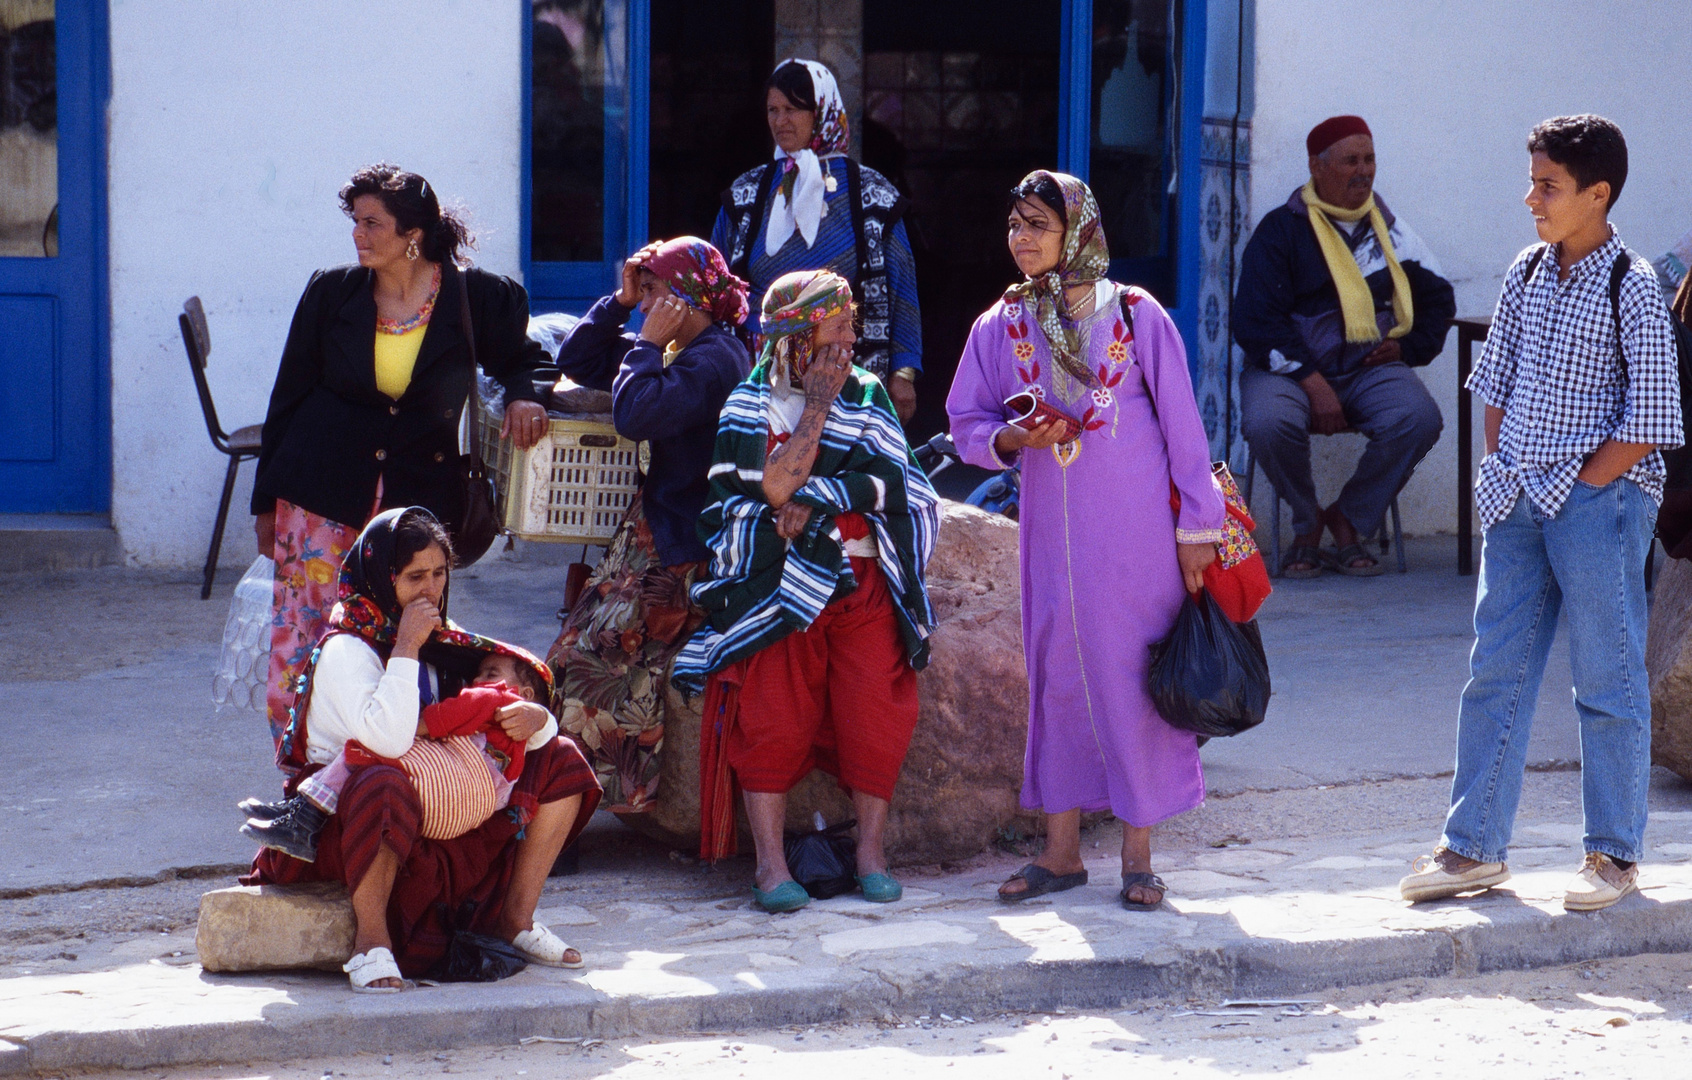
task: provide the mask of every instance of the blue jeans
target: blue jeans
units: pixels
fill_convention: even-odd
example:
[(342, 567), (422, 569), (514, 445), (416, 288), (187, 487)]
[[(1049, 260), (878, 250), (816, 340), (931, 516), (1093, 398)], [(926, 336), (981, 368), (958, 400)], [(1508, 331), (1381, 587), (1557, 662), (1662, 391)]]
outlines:
[(1644, 661), (1647, 607), (1642, 574), (1657, 511), (1655, 503), (1630, 480), (1618, 480), (1600, 489), (1578, 480), (1556, 517), (1546, 518), (1523, 492), (1509, 515), (1486, 531), (1477, 594), (1470, 680), (1461, 697), (1456, 769), (1442, 844), (1459, 855), (1486, 862), (1504, 861), (1518, 807), (1533, 713), (1560, 610), (1567, 613), (1575, 705), (1580, 724), (1585, 849), (1629, 862), (1641, 859), (1650, 766), (1650, 699)]

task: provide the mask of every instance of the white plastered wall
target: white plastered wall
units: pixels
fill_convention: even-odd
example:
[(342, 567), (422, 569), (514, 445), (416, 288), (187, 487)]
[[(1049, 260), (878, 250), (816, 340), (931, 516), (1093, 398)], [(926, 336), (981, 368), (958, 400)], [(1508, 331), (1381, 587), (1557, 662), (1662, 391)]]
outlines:
[[(1317, 121), (1340, 112), (1363, 115), (1373, 130), (1378, 159), (1377, 192), (1433, 247), (1456, 291), (1458, 315), (1491, 314), (1505, 268), (1536, 236), (1521, 199), (1527, 188), (1526, 132), (1539, 120), (1560, 114), (1595, 112), (1615, 120), (1628, 140), (1631, 173), (1611, 218), (1630, 247), (1651, 259), (1660, 255), (1692, 227), (1692, 151), (1683, 115), (1688, 46), (1692, 46), (1692, 4), (1570, 0), (1280, 0), (1256, 5), (1256, 105), (1253, 136), (1253, 224), (1309, 177), (1303, 136)], [(1453, 532), (1456, 527), (1456, 332), (1451, 331), (1443, 354), (1420, 372), (1446, 418), (1446, 431), (1400, 498), (1407, 533)], [(1316, 439), (1317, 487), (1324, 504), (1332, 500), (1361, 450), (1361, 438)], [(1475, 462), (1480, 456), (1480, 420), (1476, 407)]]
[[(113, 0), (111, 10), (112, 86), (109, 145), (110, 261), (112, 318), (113, 520), (131, 563), (155, 566), (194, 566), (205, 558), (226, 463), (206, 435), (175, 319), (188, 295), (202, 297), (213, 342), (209, 378), (225, 429), (261, 421), (294, 305), (313, 269), (354, 261), (349, 224), (339, 211), (336, 193), (356, 167), (385, 158), (424, 175), (452, 202), (461, 199), (481, 240), (476, 263), (501, 274), (519, 275), (522, 5), (481, 0), (362, 0), (355, 4), (308, 0), (262, 5), (205, 0)], [(243, 464), (224, 544), (224, 566), (245, 565), (253, 556), (248, 500), (254, 465)]]

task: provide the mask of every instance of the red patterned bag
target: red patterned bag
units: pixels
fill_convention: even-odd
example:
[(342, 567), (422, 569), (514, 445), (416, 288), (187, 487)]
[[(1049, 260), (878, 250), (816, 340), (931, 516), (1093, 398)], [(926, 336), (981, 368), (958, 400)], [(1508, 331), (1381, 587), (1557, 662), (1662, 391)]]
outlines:
[[(1217, 545), (1218, 559), (1205, 569), (1204, 578), (1206, 590), (1213, 596), (1223, 613), (1233, 622), (1242, 623), (1251, 621), (1272, 590), (1267, 568), (1252, 535), (1255, 523), (1233, 477), (1224, 462), (1213, 464), (1213, 479), (1224, 499), (1226, 513), (1222, 539)], [(1171, 507), (1178, 517), (1181, 503), (1180, 495), (1171, 484)]]

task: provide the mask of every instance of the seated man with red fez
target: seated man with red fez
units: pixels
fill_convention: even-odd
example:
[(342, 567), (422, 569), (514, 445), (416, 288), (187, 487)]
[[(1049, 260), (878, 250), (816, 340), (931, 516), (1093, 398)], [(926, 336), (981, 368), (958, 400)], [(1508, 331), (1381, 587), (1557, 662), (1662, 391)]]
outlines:
[[(1412, 368), (1427, 365), (1440, 353), (1455, 308), (1453, 291), (1424, 242), (1373, 193), (1376, 162), (1372, 134), (1360, 116), (1335, 116), (1316, 126), (1306, 137), (1311, 179), (1262, 219), (1244, 250), (1230, 327), (1247, 360), (1240, 379), (1243, 434), (1275, 490), (1291, 507), (1296, 536), (1281, 568), (1286, 577), (1314, 578), (1326, 568), (1351, 576), (1372, 576), (1384, 570), (1359, 541), (1377, 528), (1392, 500), (1439, 437), (1443, 425), (1440, 410)], [(1369, 440), (1355, 472), (1326, 510), (1318, 502), (1311, 471), (1309, 433), (1331, 434), (1347, 430), (1361, 431)], [(1334, 549), (1321, 550), (1324, 531), (1332, 532)]]

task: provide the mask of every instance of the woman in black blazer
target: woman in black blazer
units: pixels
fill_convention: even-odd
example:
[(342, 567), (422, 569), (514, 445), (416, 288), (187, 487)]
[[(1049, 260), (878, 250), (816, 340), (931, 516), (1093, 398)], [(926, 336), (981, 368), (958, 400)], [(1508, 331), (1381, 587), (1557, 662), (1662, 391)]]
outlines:
[(505, 388), (505, 435), (524, 450), (546, 432), (547, 414), (531, 377), (549, 358), (541, 346), (527, 338), (528, 302), (524, 288), (507, 278), (459, 265), (460, 251), (474, 243), (458, 215), (441, 209), (436, 191), (424, 178), (385, 163), (361, 169), (340, 192), (341, 209), (351, 218), (358, 264), (315, 272), (295, 311), (266, 416), (252, 503), (258, 547), (277, 561), (268, 709), (273, 740), (280, 742), (294, 683), (335, 605), (341, 559), (365, 523), (381, 509), (422, 505), (455, 531), (464, 511), (465, 485), (458, 438), (461, 414), (476, 380), (463, 314), (466, 296), (475, 339), (475, 360)]

